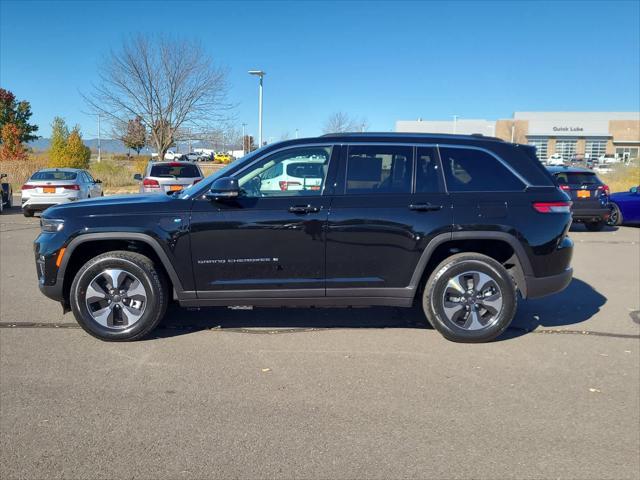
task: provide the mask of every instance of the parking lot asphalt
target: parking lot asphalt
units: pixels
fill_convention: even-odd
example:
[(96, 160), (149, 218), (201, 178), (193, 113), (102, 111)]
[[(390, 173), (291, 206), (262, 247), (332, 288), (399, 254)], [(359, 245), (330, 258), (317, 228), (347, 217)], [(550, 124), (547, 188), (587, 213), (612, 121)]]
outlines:
[(215, 308), (196, 310), (170, 309), (166, 322), (147, 340), (128, 344), (102, 343), (75, 327), (74, 318), (38, 292), (31, 242), (39, 232), (38, 218), (26, 219), (16, 207), (0, 217), (0, 478), (549, 478), (638, 479), (640, 471), (640, 229), (625, 227), (594, 233), (575, 226), (574, 280), (565, 292), (543, 299), (521, 302), (513, 327), (499, 340), (485, 345), (452, 344), (426, 325), (419, 311), (389, 308), (347, 309), (256, 309), (252, 311)]

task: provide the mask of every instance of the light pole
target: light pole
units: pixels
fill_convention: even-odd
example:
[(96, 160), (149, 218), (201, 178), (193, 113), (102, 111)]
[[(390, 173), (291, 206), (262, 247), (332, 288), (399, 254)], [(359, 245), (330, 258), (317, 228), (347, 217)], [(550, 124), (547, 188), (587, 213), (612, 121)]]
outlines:
[(259, 77), (259, 130), (258, 134), (259, 142), (259, 146), (262, 147), (263, 129), (262, 125), (263, 111), (263, 78), (266, 73), (261, 70), (250, 70), (248, 73)]
[(245, 147), (245, 128), (247, 124), (246, 123), (242, 123), (242, 148), (243, 156), (247, 155), (246, 154)]
[(457, 123), (458, 115), (453, 115), (453, 133), (456, 134), (457, 132)]

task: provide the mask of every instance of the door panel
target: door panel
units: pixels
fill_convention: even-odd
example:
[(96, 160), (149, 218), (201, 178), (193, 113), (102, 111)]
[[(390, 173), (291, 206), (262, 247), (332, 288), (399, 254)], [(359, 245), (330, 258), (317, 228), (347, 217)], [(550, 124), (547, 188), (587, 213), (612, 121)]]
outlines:
[(340, 182), (337, 188), (343, 195), (336, 195), (332, 203), (327, 232), (327, 296), (378, 295), (399, 296), (411, 293), (408, 287), (420, 257), (429, 241), (437, 235), (451, 230), (451, 203), (443, 188), (442, 178), (435, 148), (374, 145), (365, 148), (350, 146), (343, 159), (339, 174)]
[[(331, 199), (327, 185), (332, 174), (330, 164), (331, 146), (327, 146), (325, 175), (321, 188), (317, 189), (317, 180), (305, 190), (277, 190), (269, 183), (258, 176), (266, 172), (265, 179), (270, 181), (273, 165), (271, 157), (283, 154), (271, 154), (256, 162), (257, 177), (251, 169), (240, 171), (236, 176), (245, 193), (234, 200), (214, 201), (203, 199), (194, 201), (191, 224), (192, 259), (196, 286), (199, 298), (291, 296), (325, 296), (325, 230)], [(305, 157), (304, 147), (295, 147), (289, 153), (299, 162), (309, 158), (309, 162), (317, 165), (322, 154), (321, 149)], [(287, 161), (278, 156), (277, 161)]]

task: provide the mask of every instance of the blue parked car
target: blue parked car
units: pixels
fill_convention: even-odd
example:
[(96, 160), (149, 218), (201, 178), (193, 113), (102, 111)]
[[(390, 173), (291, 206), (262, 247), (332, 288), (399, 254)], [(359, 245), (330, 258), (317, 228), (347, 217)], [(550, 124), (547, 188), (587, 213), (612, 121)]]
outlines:
[(620, 192), (611, 194), (609, 201), (610, 201), (611, 213), (608, 221), (608, 225), (636, 224), (640, 224), (640, 198), (639, 187), (633, 187), (627, 192)]

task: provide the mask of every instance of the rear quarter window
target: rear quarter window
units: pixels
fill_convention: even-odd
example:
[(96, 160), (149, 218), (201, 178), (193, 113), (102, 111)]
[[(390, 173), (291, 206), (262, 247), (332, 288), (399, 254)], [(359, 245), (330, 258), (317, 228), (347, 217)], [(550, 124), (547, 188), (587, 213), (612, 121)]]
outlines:
[(449, 148), (445, 147), (439, 149), (448, 190), (452, 192), (512, 191), (522, 191), (525, 187), (524, 183), (497, 159), (492, 155), (484, 151), (467, 148)]

